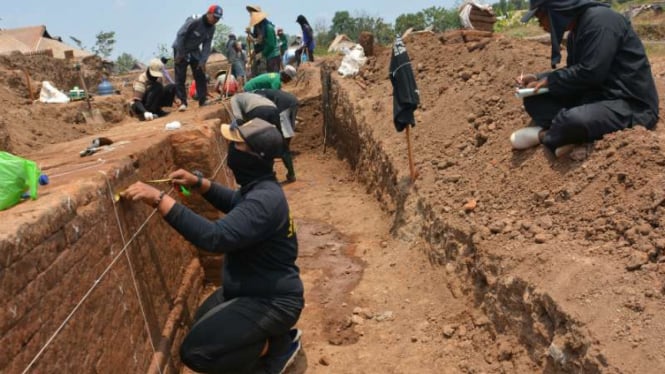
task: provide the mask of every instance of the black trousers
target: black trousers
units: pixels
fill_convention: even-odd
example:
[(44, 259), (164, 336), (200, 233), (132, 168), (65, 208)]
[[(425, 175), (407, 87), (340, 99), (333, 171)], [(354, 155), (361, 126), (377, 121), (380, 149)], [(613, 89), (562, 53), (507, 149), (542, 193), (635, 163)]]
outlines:
[(139, 119), (143, 120), (143, 114), (147, 111), (159, 115), (163, 114), (161, 107), (169, 107), (173, 105), (176, 89), (175, 85), (169, 84), (164, 87), (161, 83), (156, 82), (151, 84), (144, 94), (142, 102), (134, 101), (132, 105), (132, 111), (139, 116)]
[(163, 87), (161, 83), (155, 83), (145, 92), (143, 103), (146, 110), (153, 113), (160, 113), (162, 107), (169, 107), (173, 105), (176, 88), (174, 84), (169, 84)]
[(223, 293), (224, 289), (220, 288), (205, 300), (196, 312), (194, 324), (181, 345), (180, 356), (183, 363), (190, 368), (198, 372), (209, 373), (243, 373), (261, 371), (264, 358), (259, 357), (268, 340), (269, 348), (266, 359), (284, 354), (288, 349), (291, 342), (289, 331), (297, 322), (304, 303), (301, 297), (284, 297), (271, 299), (251, 297), (242, 297), (226, 300)]
[(632, 127), (632, 115), (626, 114), (632, 112), (629, 102), (622, 100), (608, 100), (585, 103), (578, 99), (568, 99), (558, 98), (548, 94), (544, 94), (524, 98), (524, 105), (527, 112), (538, 126), (548, 129), (542, 143), (553, 151), (563, 145), (584, 143), (600, 139), (606, 134)]
[(255, 118), (259, 118), (264, 120), (274, 125), (279, 129), (281, 134), (281, 124), (279, 112), (276, 107), (266, 106), (259, 106), (248, 112), (244, 114), (243, 119), (246, 122), (250, 120)]
[(183, 104), (187, 104), (187, 92), (185, 86), (188, 65), (191, 68), (192, 74), (196, 83), (197, 96), (199, 104), (203, 104), (207, 99), (207, 82), (205, 74), (202, 69), (199, 68), (199, 64), (197, 60), (185, 58), (181, 61), (174, 64), (176, 91), (177, 96)]

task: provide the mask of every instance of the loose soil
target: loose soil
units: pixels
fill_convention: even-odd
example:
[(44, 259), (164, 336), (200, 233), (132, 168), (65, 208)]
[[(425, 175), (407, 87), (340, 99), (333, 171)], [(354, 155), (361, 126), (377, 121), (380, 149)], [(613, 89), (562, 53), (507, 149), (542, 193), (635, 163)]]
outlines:
[[(654, 132), (637, 128), (610, 135), (592, 145), (579, 148), (573, 158), (556, 159), (541, 148), (518, 152), (510, 151), (508, 134), (529, 122), (518, 100), (511, 96), (514, 76), (547, 69), (549, 48), (541, 44), (504, 38), (462, 37), (458, 34), (413, 34), (406, 41), (422, 97), (413, 136), (419, 178), (413, 186), (403, 183), (408, 173), (403, 134), (396, 134), (392, 125), (392, 90), (386, 78), (390, 49), (377, 47), (359, 76), (342, 83), (355, 105), (353, 114), (370, 129), (367, 135), (374, 137), (398, 168), (397, 184), (419, 198), (400, 208), (368, 184), (363, 171), (355, 166), (352, 146), (331, 142), (323, 153), (320, 62), (302, 68), (295, 83), (288, 88), (302, 99), (298, 132), (293, 144), (298, 181), (285, 187), (298, 228), (301, 253), (298, 261), (306, 286), (306, 308), (298, 326), (304, 330), (304, 349), (291, 373), (512, 373), (560, 371), (530, 339), (513, 331), (518, 322), (501, 319), (508, 314), (520, 319), (522, 293), (513, 300), (487, 301), (492, 289), (517, 287), (511, 283), (496, 284), (506, 274), (518, 274), (522, 281), (545, 287), (547, 298), (572, 323), (587, 332), (582, 346), (593, 346), (594, 360), (605, 363), (607, 372), (654, 373), (665, 371), (665, 325), (663, 321), (665, 282), (665, 216), (663, 120)], [(0, 102), (5, 110), (0, 121), (0, 148), (28, 157), (49, 150), (48, 144), (72, 141), (72, 153), (84, 148), (96, 134), (119, 124), (144, 125), (124, 115), (124, 103), (129, 97), (129, 87), (119, 87), (121, 94), (94, 99), (109, 122), (96, 128), (80, 121), (81, 102), (62, 105), (31, 104), (23, 76), (9, 60), (0, 59)], [(446, 235), (442, 227), (470, 227), (474, 251), (466, 266), (459, 265), (466, 254), (445, 252), (436, 246)], [(155, 122), (162, 125), (174, 119), (186, 123), (219, 116), (225, 110), (219, 105), (172, 114)], [(665, 58), (651, 58), (663, 114), (665, 109)], [(36, 80), (51, 79), (44, 70), (30, 73)], [(48, 164), (64, 168), (58, 155), (53, 153)], [(64, 78), (56, 82), (62, 89), (73, 83)], [(70, 68), (53, 65), (57, 74)], [(278, 164), (278, 175), (282, 179), (286, 171)], [(422, 219), (423, 211), (432, 216), (431, 222)], [(476, 271), (471, 277), (460, 268)]]

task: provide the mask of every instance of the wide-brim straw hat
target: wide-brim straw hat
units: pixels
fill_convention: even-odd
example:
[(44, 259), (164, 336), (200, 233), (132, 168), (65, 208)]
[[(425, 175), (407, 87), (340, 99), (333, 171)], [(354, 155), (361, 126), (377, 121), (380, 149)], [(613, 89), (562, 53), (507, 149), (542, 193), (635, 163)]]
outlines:
[(250, 12), (250, 27), (253, 27), (262, 21), (267, 18), (267, 14), (265, 12), (259, 11), (257, 12)]

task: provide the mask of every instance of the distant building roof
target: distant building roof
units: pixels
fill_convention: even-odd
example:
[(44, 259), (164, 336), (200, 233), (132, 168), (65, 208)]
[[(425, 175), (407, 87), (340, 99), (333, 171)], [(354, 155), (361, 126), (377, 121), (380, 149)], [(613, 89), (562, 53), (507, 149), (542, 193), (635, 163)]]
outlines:
[(82, 58), (93, 55), (92, 53), (73, 47), (62, 42), (61, 38), (51, 36), (43, 24), (38, 26), (25, 27), (10, 29), (0, 29), (0, 54), (8, 54), (17, 51), (23, 53), (32, 53), (42, 51), (51, 50), (54, 58), (65, 58), (65, 51), (71, 50), (76, 58)]

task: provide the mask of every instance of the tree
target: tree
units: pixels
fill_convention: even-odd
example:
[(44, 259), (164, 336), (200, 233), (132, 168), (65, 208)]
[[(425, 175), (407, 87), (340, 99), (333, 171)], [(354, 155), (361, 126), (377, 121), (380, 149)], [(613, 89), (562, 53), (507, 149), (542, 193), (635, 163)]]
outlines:
[(137, 62), (137, 59), (135, 58), (130, 54), (126, 53), (122, 53), (117, 59), (115, 63), (117, 69), (119, 73), (125, 73), (131, 70)]
[(113, 31), (108, 32), (100, 31), (96, 36), (96, 43), (92, 48), (92, 52), (96, 55), (100, 56), (104, 58), (108, 58), (111, 54), (114, 47), (115, 41), (115, 32)]
[(460, 28), (461, 26), (458, 13), (456, 9), (448, 10), (442, 7), (431, 7), (423, 10), (422, 13), (427, 27), (431, 26), (434, 31), (441, 32), (450, 29)]
[(215, 51), (226, 55), (227, 51), (225, 46), (229, 36), (232, 32), (232, 28), (225, 24), (218, 22), (215, 27), (215, 32), (213, 37), (212, 48)]
[(326, 51), (328, 46), (332, 41), (331, 35), (328, 24), (325, 18), (318, 18), (315, 22), (313, 26), (313, 31), (316, 42), (316, 50)]
[(392, 42), (394, 35), (394, 31), (391, 24), (385, 23), (381, 17), (373, 17), (364, 12), (358, 12), (354, 18), (346, 11), (335, 12), (330, 33), (331, 40), (338, 34), (344, 34), (353, 40), (357, 40), (362, 31), (367, 31), (373, 33), (378, 43), (384, 44)]
[(350, 13), (347, 11), (337, 11), (332, 20), (332, 25), (330, 29), (330, 32), (333, 38), (339, 34), (345, 34), (352, 38), (357, 37), (357, 33), (355, 19), (351, 17)]
[(416, 30), (422, 30), (426, 28), (426, 25), (424, 15), (422, 12), (414, 13), (403, 14), (397, 17), (395, 21), (395, 32), (400, 35), (410, 28), (414, 28)]

